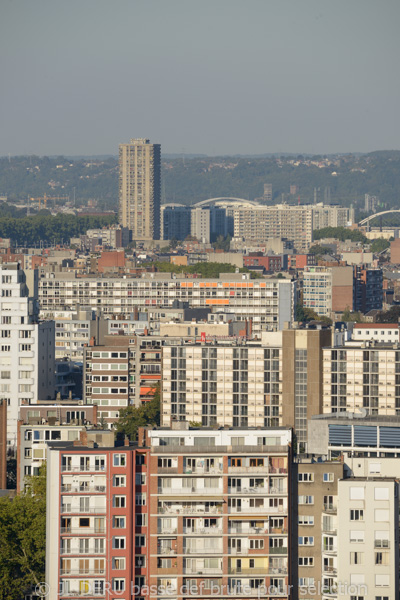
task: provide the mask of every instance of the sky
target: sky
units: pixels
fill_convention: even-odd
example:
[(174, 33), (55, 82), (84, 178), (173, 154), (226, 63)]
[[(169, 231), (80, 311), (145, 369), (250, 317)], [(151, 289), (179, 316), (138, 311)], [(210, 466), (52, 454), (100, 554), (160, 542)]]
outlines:
[(365, 152), (400, 148), (399, 0), (24, 0), (0, 0), (0, 155), (79, 155), (117, 154), (119, 144), (141, 136), (162, 144), (162, 153), (202, 153), (210, 155), (232, 154)]

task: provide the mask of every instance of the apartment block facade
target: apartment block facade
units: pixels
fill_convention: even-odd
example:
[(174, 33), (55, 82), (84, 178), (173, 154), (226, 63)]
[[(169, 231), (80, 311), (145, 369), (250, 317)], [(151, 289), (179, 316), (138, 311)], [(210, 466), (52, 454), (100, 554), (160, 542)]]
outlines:
[(52, 484), (48, 486), (46, 580), (50, 587), (50, 597), (79, 598), (93, 597), (130, 599), (133, 591), (138, 598), (170, 598), (179, 600), (194, 596), (200, 598), (233, 594), (239, 598), (251, 598), (266, 594), (270, 597), (288, 598), (291, 577), (290, 518), (289, 494), (290, 488), (291, 431), (270, 429), (225, 431), (205, 430), (165, 430), (139, 431), (139, 445), (110, 448), (97, 445), (91, 448), (78, 442), (49, 448), (48, 477)]
[(157, 277), (147, 276), (140, 278), (76, 278), (74, 274), (62, 273), (48, 276), (39, 280), (39, 300), (42, 313), (51, 314), (61, 310), (76, 309), (77, 303), (94, 309), (101, 308), (105, 316), (132, 313), (137, 308), (143, 311), (159, 307), (172, 308), (175, 300), (188, 303), (190, 308), (219, 308), (230, 309), (235, 313), (238, 320), (252, 319), (254, 333), (269, 329), (282, 329), (286, 321), (292, 321), (296, 302), (296, 282), (283, 279), (251, 280), (248, 274), (231, 274), (215, 279), (178, 279), (168, 275)]
[(304, 268), (303, 279), (303, 303), (304, 307), (314, 310), (318, 315), (330, 317), (334, 312), (342, 312), (347, 309), (352, 310), (354, 305), (354, 292), (353, 267), (334, 267), (310, 266)]
[(121, 225), (129, 229), (133, 240), (148, 241), (160, 239), (160, 209), (161, 187), (161, 146), (157, 144), (150, 144), (149, 139), (132, 139), (128, 144), (120, 144), (119, 149), (119, 217)]
[(311, 416), (322, 413), (322, 348), (331, 344), (331, 332), (327, 329), (303, 329), (299, 328), (280, 332), (263, 333), (261, 342), (226, 342), (183, 344), (163, 347), (162, 380), (162, 408), (161, 421), (164, 426), (169, 426), (175, 421), (187, 421), (201, 422), (203, 426), (225, 426), (242, 427), (289, 426), (295, 429), (298, 443), (302, 448), (307, 446), (307, 421)]
[(399, 525), (399, 484), (396, 478), (372, 478), (351, 478), (340, 480), (338, 484), (339, 495), (338, 514), (338, 546), (341, 550), (338, 554), (338, 585), (337, 596), (338, 600), (351, 600), (351, 596), (371, 598), (397, 598), (399, 593), (399, 541), (398, 537)]
[(55, 391), (55, 362), (54, 358), (55, 346), (55, 334), (54, 321), (39, 322), (37, 301), (33, 298), (28, 296), (25, 273), (21, 270), (17, 264), (10, 263), (0, 267), (0, 364), (0, 394), (5, 400), (8, 406), (7, 411), (7, 441), (9, 446), (16, 447), (17, 441), (17, 426), (19, 407), (24, 404), (35, 404), (41, 399), (53, 398)]
[(354, 412), (364, 411), (370, 415), (382, 415), (391, 416), (400, 415), (400, 351), (395, 344), (382, 344), (369, 342), (355, 346), (348, 345), (335, 348), (323, 348), (323, 413)]
[(307, 252), (312, 243), (313, 235), (313, 212), (311, 206), (299, 206), (285, 205), (263, 206), (261, 205), (249, 208), (241, 207), (234, 210), (234, 237), (243, 239), (249, 242), (264, 242), (270, 239), (277, 238), (283, 238), (292, 241), (297, 251), (303, 252)]
[(147, 493), (148, 475), (147, 448), (136, 449), (128, 446), (116, 447), (102, 447), (101, 433), (95, 442), (91, 442), (92, 448), (77, 442), (49, 448), (48, 455), (47, 517), (46, 576), (50, 598), (110, 598), (114, 595), (122, 600), (130, 600), (132, 585), (148, 577), (147, 546), (149, 542), (148, 531), (149, 526)]

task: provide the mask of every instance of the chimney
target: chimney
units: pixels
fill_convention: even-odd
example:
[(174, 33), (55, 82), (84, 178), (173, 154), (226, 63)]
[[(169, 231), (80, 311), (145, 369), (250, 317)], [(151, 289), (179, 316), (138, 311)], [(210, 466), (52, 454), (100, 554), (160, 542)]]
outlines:
[(95, 338), (93, 335), (90, 339), (89, 345), (90, 347), (94, 347), (95, 345)]
[(126, 436), (124, 438), (124, 446), (129, 446), (130, 444), (129, 438), (130, 437)]
[(86, 430), (82, 430), (81, 432), (80, 430), (80, 441), (81, 445), (86, 446), (88, 445), (88, 437), (87, 432)]

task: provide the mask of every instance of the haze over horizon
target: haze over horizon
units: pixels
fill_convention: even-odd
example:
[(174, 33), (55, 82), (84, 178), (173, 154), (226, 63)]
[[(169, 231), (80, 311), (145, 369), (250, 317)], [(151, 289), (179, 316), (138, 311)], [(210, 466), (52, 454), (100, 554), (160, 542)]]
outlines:
[(0, 155), (116, 155), (119, 144), (133, 137), (147, 137), (162, 144), (163, 154), (252, 155), (269, 153), (326, 154), (400, 149), (400, 120), (397, 115), (400, 96), (397, 59), (400, 49), (397, 25), (400, 20), (400, 3), (395, 0), (359, 0), (322, 3), (318, 0), (249, 0), (204, 0), (200, 3), (183, 0), (119, 0), (118, 4), (100, 0), (72, 1), (65, 3), (43, 0), (39, 3), (5, 0), (0, 11), (2, 105)]

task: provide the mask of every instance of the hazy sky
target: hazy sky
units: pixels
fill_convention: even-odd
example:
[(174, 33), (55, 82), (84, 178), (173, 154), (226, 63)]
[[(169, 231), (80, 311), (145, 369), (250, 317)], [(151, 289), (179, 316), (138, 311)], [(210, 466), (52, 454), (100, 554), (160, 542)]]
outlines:
[(399, 0), (0, 0), (0, 154), (117, 154), (118, 144), (134, 137), (147, 137), (162, 144), (162, 152), (221, 154), (279, 152), (328, 153), (400, 148)]

